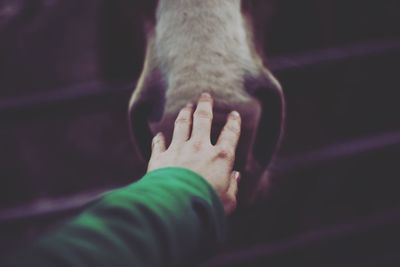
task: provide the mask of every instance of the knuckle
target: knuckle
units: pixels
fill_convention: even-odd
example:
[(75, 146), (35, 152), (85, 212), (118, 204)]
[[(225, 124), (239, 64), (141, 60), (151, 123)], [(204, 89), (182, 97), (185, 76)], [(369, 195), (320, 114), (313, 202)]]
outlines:
[(213, 117), (213, 116), (212, 112), (205, 110), (196, 110), (196, 112), (194, 114), (195, 117), (200, 118), (211, 120)]
[(175, 125), (190, 124), (190, 119), (187, 117), (182, 116), (181, 118), (181, 116), (179, 117), (175, 120)]
[(218, 158), (223, 159), (230, 161), (232, 161), (234, 158), (234, 153), (233, 149), (225, 147), (223, 147), (219, 149), (217, 154)]
[(192, 143), (193, 149), (196, 153), (197, 152), (202, 150), (204, 146), (204, 142), (200, 141), (195, 141)]
[(225, 129), (231, 132), (236, 136), (238, 136), (239, 135), (241, 130), (239, 126), (235, 124), (227, 124), (225, 127)]
[(186, 112), (186, 109), (182, 109), (179, 113), (175, 121), (177, 123), (189, 123), (190, 121), (191, 116), (189, 112)]

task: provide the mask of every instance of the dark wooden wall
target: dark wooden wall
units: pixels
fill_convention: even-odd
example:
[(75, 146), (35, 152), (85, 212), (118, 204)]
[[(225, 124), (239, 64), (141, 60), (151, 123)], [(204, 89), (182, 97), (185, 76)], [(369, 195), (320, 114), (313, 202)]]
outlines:
[[(80, 206), (72, 203), (84, 203), (103, 190), (127, 184), (137, 179), (145, 167), (137, 162), (129, 138), (127, 119), (127, 108), (129, 97), (142, 66), (145, 42), (143, 17), (151, 16), (155, 1), (101, 0), (77, 0), (61, 1), (27, 0), (0, 2), (0, 251), (4, 252), (26, 240), (30, 240), (43, 230), (78, 210)], [(256, 28), (264, 42), (267, 61), (283, 84), (288, 102), (288, 114), (285, 138), (275, 167), (273, 201), (259, 203), (244, 215), (249, 219), (235, 221), (241, 226), (257, 221), (232, 240), (232, 246), (286, 240), (302, 234), (356, 220), (362, 221), (367, 218), (399, 208), (396, 160), (399, 155), (399, 118), (397, 65), (400, 59), (398, 0), (384, 0), (376, 2), (356, 0), (306, 0), (302, 1), (274, 0), (268, 1), (254, 0)]]

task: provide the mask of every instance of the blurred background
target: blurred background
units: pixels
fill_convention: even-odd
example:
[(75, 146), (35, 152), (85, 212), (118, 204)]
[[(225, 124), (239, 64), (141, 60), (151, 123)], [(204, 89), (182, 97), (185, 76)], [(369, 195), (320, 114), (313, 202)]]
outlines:
[[(263, 39), (267, 64), (282, 83), (287, 99), (287, 123), (282, 146), (272, 170), (272, 189), (266, 198), (232, 218), (232, 236), (227, 248), (207, 266), (287, 266), (290, 262), (302, 266), (398, 266), (400, 241), (400, 103), (399, 63), (400, 59), (400, 3), (396, 0), (367, 1), (355, 0), (313, 0), (293, 1), (285, 0), (263, 1), (253, 1), (257, 8), (254, 15), (258, 37)], [(87, 203), (104, 191), (128, 184), (139, 178), (145, 167), (137, 162), (129, 136), (127, 117), (128, 101), (142, 67), (145, 46), (143, 18), (153, 14), (155, 2), (134, 0), (0, 0), (0, 256), (20, 246), (75, 214)]]

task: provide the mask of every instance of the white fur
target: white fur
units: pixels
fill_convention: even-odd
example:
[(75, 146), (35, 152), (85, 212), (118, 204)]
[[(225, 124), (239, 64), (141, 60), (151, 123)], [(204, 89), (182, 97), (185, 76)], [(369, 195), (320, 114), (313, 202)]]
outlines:
[(203, 91), (210, 91), (215, 98), (231, 104), (248, 100), (248, 96), (243, 89), (243, 80), (245, 73), (256, 74), (259, 69), (253, 56), (246, 31), (244, 19), (241, 12), (241, 5), (240, 0), (160, 0), (157, 12), (157, 20), (155, 34), (154, 56), (167, 82), (166, 103), (166, 112), (172, 112), (186, 103), (188, 99), (195, 99)]

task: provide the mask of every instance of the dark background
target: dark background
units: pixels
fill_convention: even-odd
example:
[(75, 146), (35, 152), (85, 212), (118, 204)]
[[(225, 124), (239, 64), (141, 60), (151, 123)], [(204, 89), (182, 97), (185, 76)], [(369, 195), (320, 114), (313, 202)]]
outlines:
[[(286, 130), (281, 150), (272, 169), (271, 190), (266, 198), (232, 218), (232, 232), (239, 227), (242, 231), (233, 234), (224, 255), (209, 264), (231, 264), (260, 257), (271, 266), (284, 266), (286, 260), (309, 266), (354, 266), (377, 262), (377, 266), (392, 266), (398, 248), (400, 213), (399, 175), (400, 137), (399, 73), (400, 31), (399, 3), (395, 0), (367, 1), (351, 0), (253, 1), (257, 11), (254, 15), (259, 39), (263, 39), (266, 61), (283, 85), (288, 104)], [(16, 247), (73, 214), (84, 204), (99, 193), (135, 181), (145, 167), (137, 162), (129, 136), (127, 117), (128, 100), (142, 67), (144, 48), (143, 18), (152, 14), (154, 3), (123, 0), (68, 0), (0, 0), (0, 255)], [(235, 262), (229, 251), (245, 248), (243, 253), (235, 253)], [(245, 266), (252, 266), (255, 262), (246, 262)]]

